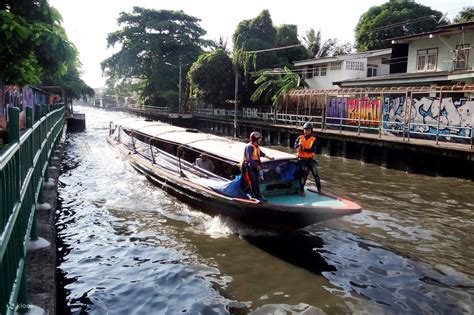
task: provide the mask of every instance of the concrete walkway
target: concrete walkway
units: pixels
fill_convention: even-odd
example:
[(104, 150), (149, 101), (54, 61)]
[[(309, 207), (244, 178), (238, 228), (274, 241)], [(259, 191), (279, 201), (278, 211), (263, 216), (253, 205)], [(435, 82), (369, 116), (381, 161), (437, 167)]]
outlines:
[(49, 170), (50, 183), (54, 180), (54, 185), (44, 185), (43, 191), (44, 197), (44, 202), (52, 206), (49, 210), (37, 209), (36, 213), (38, 237), (47, 240), (50, 244), (49, 248), (28, 251), (26, 257), (27, 284), (29, 299), (29, 304), (37, 306), (41, 308), (48, 314), (56, 315), (56, 267), (57, 263), (56, 254), (56, 235), (55, 218), (56, 214), (58, 190), (57, 189), (58, 180), (60, 173), (60, 165), (63, 151), (63, 147), (65, 136), (65, 128), (59, 144), (52, 153), (52, 161)]

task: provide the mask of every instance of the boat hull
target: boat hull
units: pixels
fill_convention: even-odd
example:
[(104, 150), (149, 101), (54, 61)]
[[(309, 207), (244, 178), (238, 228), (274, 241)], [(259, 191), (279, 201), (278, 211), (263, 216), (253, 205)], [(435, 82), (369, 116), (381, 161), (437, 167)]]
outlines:
[(107, 137), (107, 141), (124, 155), (135, 169), (146, 176), (149, 180), (162, 189), (181, 200), (194, 206), (201, 211), (213, 215), (221, 215), (256, 226), (276, 230), (296, 230), (316, 223), (345, 215), (361, 212), (359, 205), (346, 200), (338, 199), (345, 202), (346, 207), (342, 208), (322, 207), (292, 206), (282, 204), (262, 203), (252, 199), (245, 199), (228, 197), (210, 189), (198, 185), (176, 173), (161, 169), (139, 154), (131, 151), (124, 145), (118, 142), (112, 137)]

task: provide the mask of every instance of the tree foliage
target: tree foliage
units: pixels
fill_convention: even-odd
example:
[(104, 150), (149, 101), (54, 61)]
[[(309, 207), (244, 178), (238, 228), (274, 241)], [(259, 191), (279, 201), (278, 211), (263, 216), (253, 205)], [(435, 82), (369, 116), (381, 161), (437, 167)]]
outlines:
[(250, 97), (256, 89), (254, 82), (248, 79), (248, 73), (252, 71), (258, 71), (264, 69), (282, 68), (283, 66), (291, 67), (293, 61), (308, 58), (304, 47), (298, 47), (281, 50), (269, 51), (254, 53), (257, 51), (288, 46), (292, 45), (301, 44), (297, 36), (297, 27), (294, 25), (282, 25), (274, 27), (270, 14), (268, 10), (264, 10), (258, 16), (253, 19), (241, 21), (238, 25), (233, 35), (233, 45), (234, 49), (233, 53), (234, 63), (240, 73), (244, 73), (243, 87), (239, 88), (240, 94), (240, 98), (243, 103), (250, 101)]
[[(117, 20), (121, 29), (107, 35), (108, 46), (120, 45), (121, 49), (116, 53), (102, 62), (102, 69), (106, 76), (115, 81), (134, 78), (143, 80), (142, 96), (147, 97), (152, 105), (167, 105), (177, 102), (177, 87), (179, 79), (179, 64), (182, 64), (183, 79), (188, 68), (202, 52), (202, 47), (212, 44), (201, 37), (207, 33), (199, 25), (199, 19), (188, 15), (181, 11), (157, 10), (134, 7), (132, 13), (121, 12)], [(183, 91), (185, 86), (183, 81)]]
[(462, 9), (454, 19), (455, 24), (456, 23), (469, 22), (474, 22), (474, 6), (469, 6), (471, 7), (466, 7)]
[(0, 3), (0, 19), (1, 23), (0, 34), (0, 69), (0, 80), (8, 84), (39, 84), (43, 76), (59, 76), (66, 75), (69, 68), (74, 66), (77, 56), (76, 48), (69, 41), (63, 28), (60, 24), (61, 17), (58, 11), (49, 5), (46, 0), (7, 0)]
[(291, 90), (303, 87), (308, 87), (304, 80), (301, 80), (300, 76), (289, 69), (290, 68), (285, 67), (284, 70), (285, 74), (283, 76), (280, 74), (276, 74), (271, 71), (261, 71), (259, 77), (255, 80), (255, 84), (259, 86), (251, 96), (251, 100), (255, 102), (265, 95), (265, 103), (271, 98), (273, 105), (277, 104), (279, 99), (286, 93)]
[(190, 90), (193, 97), (198, 98), (202, 98), (206, 103), (216, 105), (223, 105), (227, 99), (233, 98), (234, 84), (234, 79), (232, 67), (232, 59), (221, 49), (217, 49), (212, 52), (206, 53), (200, 56), (196, 62), (192, 65), (188, 75), (190, 83)]
[[(301, 44), (300, 40), (298, 38), (298, 30), (296, 25), (292, 25), (284, 24), (276, 27), (276, 47), (282, 47), (294, 45)], [(292, 61), (306, 59), (308, 56), (306, 49), (302, 46), (300, 47), (290, 48), (285, 50), (277, 51), (277, 63), (274, 67), (282, 68), (287, 67), (293, 67)]]
[(78, 99), (82, 98), (85, 99), (89, 96), (94, 96), (94, 90), (85, 83), (80, 77), (79, 66), (70, 65), (67, 69), (66, 73), (62, 75), (50, 76), (45, 76), (42, 80), (42, 85), (53, 86), (60, 86), (64, 88), (66, 96), (72, 99)]
[[(252, 58), (249, 58), (249, 55), (245, 52), (267, 49), (277, 47), (277, 32), (273, 25), (272, 19), (268, 10), (264, 10), (255, 19), (244, 20), (239, 23), (233, 35), (234, 59), (236, 58), (239, 60), (233, 60), (238, 63), (242, 63), (244, 68), (250, 68)], [(277, 62), (277, 57), (275, 52), (267, 52), (264, 58), (260, 58), (255, 64), (257, 69), (268, 68), (272, 68)]]
[(307, 31), (303, 39), (305, 43), (308, 55), (312, 57), (318, 58), (348, 54), (352, 52), (352, 46), (350, 43), (340, 44), (337, 39), (333, 38), (329, 38), (322, 44), (322, 35), (320, 30), (316, 31), (312, 28)]
[[(438, 21), (441, 17), (443, 13), (422, 5), (410, 0), (391, 0), (381, 5), (372, 7), (361, 16), (355, 30), (356, 44), (357, 51), (366, 51), (378, 49), (389, 48), (391, 45), (390, 39), (397, 37), (431, 31), (435, 30), (438, 25)], [(440, 24), (446, 24), (446, 21), (441, 21)]]

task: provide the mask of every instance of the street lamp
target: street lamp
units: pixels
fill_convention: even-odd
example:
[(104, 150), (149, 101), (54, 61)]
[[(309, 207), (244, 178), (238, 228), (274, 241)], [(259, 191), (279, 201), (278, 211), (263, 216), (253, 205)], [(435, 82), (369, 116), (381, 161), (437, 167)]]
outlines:
[(178, 86), (179, 92), (178, 109), (178, 114), (181, 114), (181, 99), (182, 81), (182, 63), (180, 58), (179, 65), (180, 66), (177, 66), (168, 62), (163, 62), (167, 65), (179, 68), (179, 81)]

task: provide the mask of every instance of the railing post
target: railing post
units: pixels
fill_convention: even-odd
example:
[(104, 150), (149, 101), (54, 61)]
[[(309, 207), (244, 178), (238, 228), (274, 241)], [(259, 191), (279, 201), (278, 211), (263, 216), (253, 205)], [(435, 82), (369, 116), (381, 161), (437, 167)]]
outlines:
[(28, 105), (25, 109), (26, 113), (26, 127), (28, 128), (32, 128), (33, 124), (33, 111), (32, 107), (28, 107)]
[(383, 123), (383, 119), (384, 101), (384, 94), (382, 90), (381, 95), (380, 103), (379, 118), (379, 137), (380, 139), (382, 135)]
[[(8, 110), (8, 120), (7, 127), (8, 139), (8, 143), (19, 143), (20, 135), (19, 116), (19, 112), (20, 114), (19, 108), (15, 107), (9, 107)], [(13, 164), (14, 170), (15, 171), (14, 175), (15, 179), (14, 182), (16, 187), (12, 188), (15, 190), (15, 198), (20, 198), (20, 193), (22, 184), (20, 162), (18, 157), (19, 151), (18, 151), (15, 158), (18, 158)]]
[(328, 100), (328, 92), (326, 91), (324, 95), (323, 114), (322, 112), (321, 123), (321, 129), (322, 131), (326, 129), (326, 118), (327, 114)]
[(23, 266), (23, 269), (20, 281), (20, 286), (18, 294), (17, 303), (18, 306), (17, 311), (19, 313), (28, 313), (29, 311), (29, 302), (27, 289), (26, 278), (26, 266)]
[(41, 117), (41, 105), (37, 104), (35, 106), (35, 113), (34, 118), (35, 122), (38, 121)]
[(442, 96), (442, 91), (440, 91), (439, 98), (439, 109), (437, 123), (436, 140), (436, 144), (438, 144), (439, 136), (439, 130), (441, 118), (441, 114)]
[[(30, 241), (37, 241), (38, 239), (37, 231), (36, 212), (33, 216), (33, 220), (31, 229), (30, 234)], [(42, 191), (42, 188), (39, 189)], [(42, 194), (42, 192), (39, 193)]]
[[(339, 129), (340, 133), (342, 133), (343, 117), (342, 118), (343, 112), (343, 110), (342, 110), (344, 106), (344, 96), (342, 96), (341, 99), (341, 107), (339, 113), (340, 111), (340, 124)], [(337, 99), (336, 97), (336, 101), (337, 103)], [(347, 103), (346, 104), (347, 106)]]
[(361, 107), (362, 95), (362, 91), (361, 94), (360, 94), (358, 102), (357, 101), (358, 107), (358, 135), (360, 135), (361, 125)]
[(407, 109), (406, 107), (408, 103), (408, 91), (406, 91), (404, 105), (403, 104), (404, 111), (403, 109), (404, 114), (403, 121), (402, 140), (403, 141), (405, 141), (406, 123)]
[(412, 103), (413, 97), (411, 91), (409, 94), (407, 91), (407, 95), (409, 95), (409, 103), (408, 100), (408, 96), (407, 99), (407, 104), (409, 104), (409, 113), (407, 129), (408, 129), (407, 136), (407, 141), (410, 141), (410, 125), (412, 110)]
[[(473, 122), (473, 121), (471, 118), (471, 131), (470, 136), (471, 134), (470, 143), (471, 151), (473, 148), (473, 142), (474, 136), (473, 131), (474, 133), (473, 124), (472, 126)], [(474, 101), (471, 101), (470, 104), (470, 113), (473, 113), (474, 108), (473, 103), (474, 105)]]
[(19, 115), (20, 112), (18, 107), (9, 107), (8, 110), (8, 121), (7, 128), (8, 138), (10, 143), (17, 142), (19, 141), (20, 136)]

